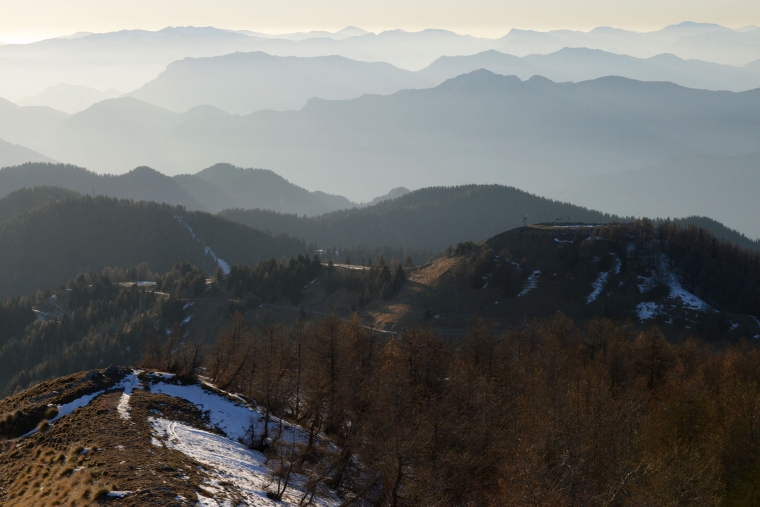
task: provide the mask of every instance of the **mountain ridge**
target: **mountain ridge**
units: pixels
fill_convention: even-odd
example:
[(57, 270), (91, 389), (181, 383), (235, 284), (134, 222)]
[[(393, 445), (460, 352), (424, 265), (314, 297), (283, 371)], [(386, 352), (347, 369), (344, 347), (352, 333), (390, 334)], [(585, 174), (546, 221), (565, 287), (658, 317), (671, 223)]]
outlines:
[(311, 216), (341, 209), (355, 207), (356, 204), (343, 197), (318, 191), (311, 192), (290, 182), (273, 172), (265, 169), (245, 169), (226, 164), (216, 164), (195, 174), (187, 174), (170, 177), (146, 166), (138, 167), (124, 174), (118, 175), (98, 174), (77, 166), (61, 164), (39, 163), (30, 163), (0, 169), (0, 198), (20, 189), (44, 186), (62, 187), (82, 194), (92, 194), (141, 201), (150, 201), (181, 206), (190, 210), (201, 210), (216, 213), (231, 205), (246, 208), (270, 209)]

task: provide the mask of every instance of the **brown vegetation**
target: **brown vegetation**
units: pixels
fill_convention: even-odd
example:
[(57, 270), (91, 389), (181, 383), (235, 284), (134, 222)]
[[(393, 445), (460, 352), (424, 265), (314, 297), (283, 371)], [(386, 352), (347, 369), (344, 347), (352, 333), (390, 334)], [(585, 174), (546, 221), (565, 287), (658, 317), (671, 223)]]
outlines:
[[(317, 462), (319, 466), (295, 468), (309, 476), (311, 484), (324, 483), (343, 492), (347, 503), (354, 501), (388, 506), (423, 505), (751, 505), (760, 501), (760, 450), (756, 436), (760, 423), (760, 352), (741, 344), (724, 351), (707, 350), (690, 341), (679, 345), (669, 344), (659, 331), (637, 332), (606, 319), (597, 319), (580, 328), (561, 315), (547, 320), (530, 322), (500, 335), (476, 321), (461, 342), (442, 338), (430, 330), (415, 329), (387, 339), (361, 326), (359, 322), (327, 318), (310, 327), (248, 329), (240, 318), (221, 336), (210, 359), (209, 372), (219, 385), (255, 399), (275, 415), (299, 421), (311, 434), (308, 444), (286, 450), (268, 445), (267, 427), (251, 441), (268, 452), (275, 468)], [(324, 433), (341, 451), (329, 451), (312, 437)]]

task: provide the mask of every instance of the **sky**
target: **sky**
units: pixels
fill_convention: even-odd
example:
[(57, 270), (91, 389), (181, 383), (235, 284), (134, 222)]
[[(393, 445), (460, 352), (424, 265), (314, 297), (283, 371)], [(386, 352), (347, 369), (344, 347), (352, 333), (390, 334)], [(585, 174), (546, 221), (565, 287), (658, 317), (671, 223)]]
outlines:
[(597, 26), (611, 26), (639, 31), (648, 31), (684, 21), (711, 22), (735, 28), (760, 24), (760, 1), (755, 0), (147, 0), (0, 0), (0, 42), (27, 42), (84, 31), (104, 32), (135, 28), (156, 30), (169, 26), (215, 26), (220, 28), (243, 29), (271, 33), (317, 30), (336, 30), (351, 25), (377, 32), (387, 29), (400, 28), (412, 31), (427, 28), (439, 28), (485, 37), (500, 37), (513, 28), (542, 30), (561, 29), (588, 30)]

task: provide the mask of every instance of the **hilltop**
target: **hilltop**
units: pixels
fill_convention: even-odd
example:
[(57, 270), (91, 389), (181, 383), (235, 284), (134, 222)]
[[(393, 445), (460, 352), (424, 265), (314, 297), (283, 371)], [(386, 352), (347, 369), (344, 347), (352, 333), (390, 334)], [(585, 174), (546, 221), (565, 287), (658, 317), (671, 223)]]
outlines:
[(302, 237), (308, 242), (326, 248), (335, 246), (344, 248), (393, 246), (398, 248), (442, 250), (450, 245), (469, 240), (478, 242), (520, 224), (525, 216), (533, 223), (558, 220), (565, 222), (569, 219), (573, 221), (603, 222), (621, 219), (605, 213), (540, 197), (512, 187), (497, 185), (463, 185), (461, 186), (424, 188), (362, 208), (341, 210), (314, 217), (302, 217), (263, 210), (228, 209), (221, 212), (222, 216), (255, 228)]

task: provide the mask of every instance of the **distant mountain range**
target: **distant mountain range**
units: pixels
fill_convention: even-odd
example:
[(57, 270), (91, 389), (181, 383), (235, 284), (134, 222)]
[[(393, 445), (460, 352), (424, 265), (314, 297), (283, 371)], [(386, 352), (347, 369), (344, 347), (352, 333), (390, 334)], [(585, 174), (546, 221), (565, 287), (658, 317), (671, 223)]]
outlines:
[(716, 90), (743, 91), (760, 88), (760, 67), (753, 64), (739, 67), (696, 60), (686, 60), (671, 54), (661, 54), (644, 59), (597, 49), (579, 48), (564, 48), (549, 54), (532, 54), (521, 58), (493, 50), (469, 56), (443, 56), (418, 73), (433, 82), (438, 82), (483, 68), (502, 75), (515, 75), (524, 80), (534, 76), (542, 76), (556, 82), (579, 82), (609, 76), (616, 76), (643, 81), (666, 81), (690, 88)]
[[(310, 216), (358, 206), (345, 198), (318, 191), (310, 192), (289, 182), (271, 171), (260, 169), (243, 169), (226, 164), (217, 164), (193, 175), (179, 175), (172, 178), (147, 167), (139, 167), (123, 175), (100, 175), (76, 166), (59, 164), (25, 164), (18, 166), (0, 169), (0, 198), (20, 189), (47, 186), (64, 188), (82, 194), (93, 194), (139, 201), (150, 201), (182, 206), (190, 210), (201, 210), (215, 213), (230, 207), (250, 209), (257, 208)], [(376, 198), (380, 200), (399, 195), (406, 189), (395, 189), (392, 194)]]
[(365, 62), (383, 61), (402, 67), (423, 67), (442, 55), (451, 54), (471, 54), (493, 48), (494, 40), (464, 36), (441, 30), (430, 30), (414, 33), (397, 30), (375, 34), (371, 33), (359, 34), (340, 40), (330, 37), (318, 37), (295, 40), (254, 35), (209, 27), (168, 27), (159, 31), (129, 30), (64, 39), (51, 39), (29, 44), (11, 44), (0, 46), (0, 96), (19, 99), (61, 83), (77, 83), (101, 90), (109, 89), (134, 90), (154, 78), (172, 62), (188, 57), (201, 57), (225, 55), (239, 51), (263, 51), (272, 55), (309, 57), (337, 55)]
[(567, 48), (548, 55), (532, 55), (521, 58), (491, 50), (473, 55), (440, 58), (428, 67), (417, 72), (400, 69), (389, 64), (360, 62), (337, 56), (302, 58), (272, 56), (262, 52), (242, 53), (203, 58), (188, 58), (171, 64), (157, 78), (129, 95), (144, 101), (176, 112), (183, 112), (200, 105), (210, 105), (234, 114), (246, 114), (265, 109), (282, 110), (299, 110), (313, 97), (330, 100), (351, 99), (366, 94), (391, 94), (403, 89), (416, 89), (436, 86), (448, 79), (480, 69), (489, 70), (497, 74), (517, 76), (524, 80), (536, 76), (543, 76), (557, 82), (578, 82), (608, 76), (617, 76), (646, 81), (666, 81), (693, 88), (719, 90), (742, 91), (760, 87), (760, 67), (747, 66), (743, 68), (691, 60), (687, 61), (671, 55), (660, 55), (645, 60), (596, 50)]
[[(268, 167), (297, 184), (349, 197), (353, 201), (368, 201), (397, 185), (413, 188), (474, 183), (503, 183), (544, 195), (557, 195), (563, 189), (580, 184), (587, 178), (655, 165), (669, 159), (693, 155), (730, 156), (760, 151), (758, 132), (760, 113), (760, 90), (738, 93), (694, 90), (667, 83), (643, 82), (611, 77), (579, 83), (556, 83), (537, 77), (524, 81), (479, 70), (447, 81), (433, 89), (407, 90), (386, 96), (368, 96), (346, 101), (312, 100), (298, 112), (263, 112), (234, 117), (207, 105), (179, 114), (128, 97), (104, 101), (72, 117), (46, 108), (24, 108), (0, 102), (0, 139), (25, 146), (55, 159), (68, 161), (101, 172), (122, 173), (145, 164), (169, 175), (197, 172), (223, 160), (240, 167)], [(713, 216), (700, 208), (682, 213)]]
[(357, 206), (344, 197), (317, 191), (311, 192), (293, 184), (271, 171), (260, 169), (242, 169), (226, 164), (217, 164), (193, 175), (180, 175), (173, 178), (181, 188), (203, 205), (203, 209), (216, 212), (226, 208), (232, 203), (237, 207), (249, 209), (257, 208), (278, 211), (285, 211), (301, 215), (313, 216), (341, 209)]
[(185, 58), (218, 56), (237, 52), (263, 51), (271, 55), (309, 57), (334, 55), (365, 62), (386, 62), (406, 70), (420, 70), (442, 56), (464, 56), (492, 50), (521, 57), (534, 54), (548, 54), (567, 48), (587, 48), (644, 58), (667, 53), (683, 58), (741, 66), (760, 59), (760, 28), (734, 30), (714, 24), (683, 23), (652, 32), (640, 33), (604, 27), (585, 32), (566, 30), (543, 32), (513, 30), (503, 37), (495, 39), (478, 38), (442, 30), (424, 30), (417, 32), (391, 30), (376, 34), (353, 28), (336, 33), (288, 34), (277, 36), (204, 27), (168, 27), (159, 31), (131, 30), (98, 34), (80, 34), (74, 37), (51, 39), (29, 44), (8, 44), (0, 46), (0, 96), (19, 100), (61, 83), (73, 83), (100, 90), (134, 90), (153, 79), (172, 62)]
[(760, 29), (752, 27), (742, 30), (734, 30), (717, 24), (685, 22), (655, 31), (642, 33), (608, 27), (599, 27), (587, 32), (568, 30), (556, 30), (545, 32), (525, 30), (513, 30), (501, 40), (504, 44), (493, 49), (521, 56), (537, 53), (542, 54), (550, 53), (566, 47), (596, 49), (643, 58), (648, 58), (659, 54), (670, 53), (684, 59), (694, 59), (732, 65), (744, 65), (760, 58), (757, 51), (760, 47)]
[(749, 155), (731, 156), (718, 156), (696, 155), (664, 161), (644, 169), (632, 170), (591, 178), (564, 192), (556, 194), (558, 198), (582, 205), (626, 215), (644, 215), (665, 217), (683, 216), (697, 214), (709, 216), (755, 239), (760, 238), (760, 206), (757, 199), (760, 194), (760, 151)]
[(141, 167), (119, 176), (97, 174), (76, 166), (59, 164), (27, 164), (0, 169), (0, 199), (20, 189), (46, 186), (63, 188), (85, 195), (99, 195), (139, 201), (151, 201), (182, 206), (190, 210), (205, 209), (202, 203), (190, 196), (173, 179), (147, 167)]
[(355, 98), (365, 94), (390, 94), (406, 88), (424, 88), (431, 84), (429, 80), (412, 72), (400, 69), (389, 64), (360, 62), (337, 56), (302, 58), (273, 56), (260, 52), (252, 52), (205, 58), (189, 58), (170, 64), (160, 76), (129, 95), (138, 99), (173, 111), (182, 112), (202, 104), (212, 105), (230, 113), (246, 114), (265, 109), (282, 110), (293, 110), (302, 108), (310, 98), (339, 99)]

